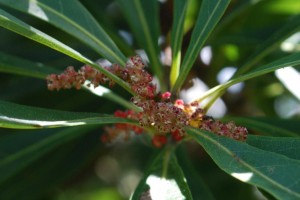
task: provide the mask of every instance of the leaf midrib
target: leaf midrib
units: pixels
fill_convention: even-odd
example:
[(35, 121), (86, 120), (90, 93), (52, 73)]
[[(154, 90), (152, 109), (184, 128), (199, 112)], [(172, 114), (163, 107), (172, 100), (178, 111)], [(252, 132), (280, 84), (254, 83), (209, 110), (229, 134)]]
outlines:
[(124, 60), (123, 60), (118, 56), (103, 43), (99, 40), (93, 35), (89, 32), (84, 29), (80, 25), (64, 15), (63, 15), (50, 7), (38, 1), (36, 3), (40, 5), (42, 7), (58, 16), (65, 21), (71, 24), (76, 28), (80, 30), (80, 31), (86, 35), (98, 44), (100, 47), (105, 49), (105, 51), (106, 51), (115, 57), (119, 62), (118, 64), (124, 65), (125, 64)]
[(217, 10), (219, 5), (221, 2), (222, 1), (218, 1), (218, 2), (213, 10), (212, 14), (209, 17), (206, 24), (205, 25), (199, 35), (200, 35), (193, 46), (192, 50), (191, 48), (191, 52), (188, 56), (186, 60), (188, 61), (186, 63), (183, 67), (183, 69), (186, 68), (187, 65), (191, 62), (191, 58), (190, 58), (195, 50), (196, 50), (197, 46), (199, 46), (198, 44), (200, 39), (202, 39), (202, 36), (204, 32), (205, 32), (208, 25), (209, 24), (210, 24), (211, 19), (214, 15), (216, 11)]
[[(281, 184), (279, 184), (275, 181), (254, 168), (249, 164), (241, 158), (239, 156), (239, 163), (240, 163), (246, 168), (248, 168), (251, 172), (255, 172), (256, 174), (272, 184), (292, 195), (293, 195), (296, 197), (300, 197), (300, 194), (298, 194), (288, 188), (285, 187)], [(228, 154), (229, 156), (234, 157), (234, 154), (228, 149), (220, 143), (212, 139), (205, 134), (202, 134), (201, 136), (213, 143), (215, 145), (221, 148), (224, 152)], [(198, 135), (200, 134), (192, 129), (188, 129)]]

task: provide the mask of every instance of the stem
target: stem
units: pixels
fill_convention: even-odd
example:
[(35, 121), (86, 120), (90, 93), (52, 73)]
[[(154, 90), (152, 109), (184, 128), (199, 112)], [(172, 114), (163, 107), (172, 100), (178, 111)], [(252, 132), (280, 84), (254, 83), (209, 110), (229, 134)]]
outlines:
[(163, 162), (162, 176), (160, 177), (164, 178), (167, 178), (168, 168), (169, 163), (171, 155), (172, 151), (173, 153), (174, 146), (172, 145), (170, 145), (166, 147), (166, 150)]
[(110, 78), (119, 85), (129, 92), (130, 94), (135, 95), (136, 95), (132, 90), (129, 85), (129, 84), (124, 81), (120, 78), (110, 72), (106, 70), (101, 66), (100, 65), (93, 62), (89, 62), (88, 64), (90, 65), (101, 72), (105, 75)]

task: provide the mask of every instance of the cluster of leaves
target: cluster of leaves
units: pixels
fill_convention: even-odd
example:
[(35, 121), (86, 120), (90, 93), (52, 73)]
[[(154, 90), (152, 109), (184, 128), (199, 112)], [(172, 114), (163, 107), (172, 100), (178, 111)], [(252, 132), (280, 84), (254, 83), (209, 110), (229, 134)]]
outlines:
[[(133, 51), (142, 47), (149, 60), (149, 69), (157, 79), (161, 91), (169, 91), (177, 97), (190, 76), (198, 76), (213, 88), (195, 97), (194, 101), (203, 103), (202, 107), (206, 112), (219, 97), (229, 98), (225, 91), (232, 85), (255, 78), (256, 81), (248, 81), (243, 93), (246, 102), (261, 112), (271, 115), (275, 112), (270, 107), (270, 99), (260, 95), (262, 85), (269, 86), (267, 79), (258, 77), (264, 75), (270, 77), (271, 83), (276, 81), (270, 73), (285, 66), (296, 66), (300, 64), (300, 52), (285, 52), (279, 49), (281, 42), (300, 29), (299, 11), (293, 0), (279, 1), (267, 1), (193, 0), (187, 1), (175, 0), (162, 4), (155, 0), (143, 1), (138, 0), (94, 1), (77, 1), (30, 0), (22, 1), (0, 0), (0, 16), (1, 38), (7, 38), (1, 41), (0, 65), (1, 77), (0, 125), (1, 129), (0, 142), (0, 199), (15, 199), (21, 196), (25, 199), (36, 199), (43, 198), (76, 175), (80, 169), (90, 170), (89, 165), (100, 155), (106, 152), (99, 142), (100, 126), (110, 124), (126, 124), (125, 128), (137, 128), (140, 118), (119, 117), (99, 113), (113, 113), (120, 105), (135, 112), (146, 111), (141, 98), (151, 90), (153, 95), (155, 87), (145, 88), (152, 79), (146, 79), (142, 85), (134, 85), (134, 79), (129, 79), (122, 67), (126, 67), (127, 57), (137, 54)], [(231, 122), (226, 125), (208, 118), (203, 129), (193, 126), (185, 126), (183, 131), (187, 134), (190, 140), (179, 145), (172, 143), (158, 152), (146, 146), (135, 148), (140, 148), (131, 160), (142, 163), (152, 153), (156, 154), (132, 195), (132, 199), (148, 198), (179, 199), (220, 199), (226, 196), (226, 190), (234, 198), (238, 196), (238, 188), (243, 188), (241, 199), (258, 198), (254, 195), (253, 187), (260, 195), (278, 199), (300, 199), (300, 190), (299, 125), (299, 119), (284, 120), (279, 118), (259, 117), (226, 117), (222, 120), (233, 121), (250, 129), (250, 133), (259, 133), (259, 136), (249, 135), (245, 143), (210, 133), (217, 129), (228, 129), (240, 132)], [(49, 75), (50, 89), (58, 89), (63, 86), (82, 87), (103, 98), (96, 98), (85, 93), (72, 90), (55, 93), (46, 91), (44, 80), (47, 75), (61, 72), (56, 66), (81, 65), (74, 59), (88, 66), (77, 72), (71, 67), (65, 72), (68, 76)], [(204, 45), (211, 45), (214, 55), (209, 69), (201, 68), (204, 73), (199, 75), (197, 67), (205, 65), (199, 61), (199, 54)], [(239, 67), (234, 76), (228, 81), (218, 85), (214, 79), (218, 71), (223, 67), (231, 64)], [(186, 153), (196, 147), (195, 141), (200, 144), (212, 160), (197, 157), (192, 164)], [(167, 57), (167, 51), (162, 51), (160, 47), (171, 47), (170, 74), (159, 56), (162, 52)], [(92, 59), (104, 58), (113, 63), (118, 63), (111, 72)], [(92, 84), (97, 85), (100, 80), (121, 86), (113, 91), (101, 86), (95, 88), (87, 86)], [(129, 45), (117, 33), (123, 29), (133, 35), (134, 42)], [(133, 96), (140, 95), (132, 102), (126, 100), (132, 98), (121, 90), (129, 92)], [(252, 115), (256, 113), (247, 112), (241, 104), (238, 109), (244, 111), (244, 115)], [(157, 45), (158, 40), (161, 35), (166, 37), (161, 46)], [(122, 12), (125, 17), (113, 15), (115, 9)], [(228, 186), (232, 189), (210, 192), (216, 189)], [(159, 145), (164, 142), (161, 137), (154, 141)], [(172, 22), (168, 23), (169, 12), (172, 12)], [(155, 93), (150, 99), (147, 95), (147, 102), (157, 97)], [(230, 106), (230, 99), (227, 103), (233, 111), (237, 104)], [(222, 183), (220, 177), (224, 178), (231, 183)], [(54, 50), (35, 45), (36, 42)], [(236, 182), (226, 174), (242, 181)], [(128, 148), (134, 148), (139, 143), (135, 143)], [(259, 90), (250, 90), (259, 85)], [(149, 108), (148, 112), (152, 112), (154, 108)], [(202, 163), (199, 167), (197, 160)]]

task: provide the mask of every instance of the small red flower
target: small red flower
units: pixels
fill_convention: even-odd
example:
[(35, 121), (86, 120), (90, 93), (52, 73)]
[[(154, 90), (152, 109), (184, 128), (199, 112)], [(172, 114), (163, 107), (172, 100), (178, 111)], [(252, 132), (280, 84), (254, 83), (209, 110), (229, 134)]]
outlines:
[(171, 95), (171, 93), (167, 91), (168, 92), (163, 92), (165, 93), (161, 94), (161, 98), (164, 99), (170, 99)]
[(167, 137), (162, 135), (155, 135), (154, 137), (153, 135), (152, 142), (153, 146), (157, 147), (155, 148), (160, 148), (164, 146), (167, 142)]

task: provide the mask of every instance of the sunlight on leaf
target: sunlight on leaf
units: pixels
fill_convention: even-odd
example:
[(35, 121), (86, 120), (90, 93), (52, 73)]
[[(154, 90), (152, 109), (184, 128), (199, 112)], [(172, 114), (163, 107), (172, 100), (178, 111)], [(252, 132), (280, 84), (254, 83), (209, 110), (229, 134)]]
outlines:
[(98, 96), (104, 96), (106, 94), (111, 93), (111, 90), (108, 89), (100, 85), (96, 87), (90, 82), (92, 81), (86, 80), (84, 84), (84, 88), (85, 88), (94, 94)]
[[(169, 179), (161, 178), (157, 176), (153, 175), (151, 175), (147, 178), (146, 183), (148, 186), (149, 184), (150, 190), (149, 188), (150, 195), (152, 199), (171, 199), (169, 198), (176, 199), (185, 199), (185, 198), (181, 192), (179, 187), (177, 183), (174, 179)], [(171, 197), (170, 195), (171, 193)]]
[[(58, 127), (65, 126), (75, 126), (87, 124), (84, 122), (76, 122), (58, 121), (52, 121), (54, 122), (46, 121), (30, 120), (22, 119), (12, 118), (4, 116), (0, 116), (0, 122), (2, 121), (6, 121), (7, 123), (18, 124), (22, 124), (30, 126), (43, 127), (55, 127), (60, 126)], [(1, 122), (0, 125), (1, 127)], [(12, 127), (15, 128), (17, 127)]]
[(189, 45), (182, 62), (182, 66), (179, 75), (173, 88), (173, 91), (177, 92), (183, 84), (189, 73), (195, 61), (198, 57), (201, 49), (205, 43), (210, 34), (213, 30), (223, 15), (226, 9), (230, 2), (230, 0), (221, 0), (223, 1), (215, 0), (203, 0), (201, 6), (195, 26), (195, 27), (192, 33), (191, 39)]
[(243, 173), (237, 173), (233, 172), (235, 173), (231, 173), (231, 177), (232, 176), (244, 182), (246, 182), (250, 181), (250, 180), (253, 175), (254, 174), (249, 172)]
[(43, 20), (47, 21), (49, 20), (46, 13), (44, 11), (38, 4), (37, 1), (32, 1), (34, 0), (30, 1), (29, 0), (28, 13), (29, 13), (33, 15), (38, 17), (39, 18), (43, 19)]
[(126, 83), (121, 79), (120, 78), (104, 69), (103, 67), (87, 58), (80, 53), (59, 41), (29, 25), (18, 19), (6, 12), (0, 9), (0, 26), (1, 26), (28, 38), (49, 47), (57, 51), (67, 55), (83, 63), (88, 64), (93, 67), (100, 71), (105, 75), (110, 78), (125, 89), (130, 93), (133, 94), (133, 92), (127, 83)]
[(126, 58), (102, 27), (89, 12), (81, 3), (80, 1), (74, 0), (65, 1), (59, 0), (56, 1), (48, 0), (39, 1), (35, 0), (24, 0), (20, 1), (8, 0), (0, 0), (0, 4), (5, 5), (17, 10), (30, 14), (51, 24), (57, 27), (78, 39), (92, 48), (98, 53), (106, 58), (123, 66), (125, 66)]
[(95, 113), (71, 112), (54, 110), (34, 107), (15, 104), (10, 102), (0, 101), (0, 127), (4, 128), (25, 129), (50, 128), (54, 128), (68, 126), (89, 125), (94, 124), (98, 124), (125, 123), (132, 123), (138, 125), (138, 122), (124, 118), (120, 118), (108, 115), (102, 115)]
[[(245, 143), (233, 140), (225, 137), (219, 136), (209, 132), (193, 128), (187, 128), (188, 133), (204, 148), (218, 166), (227, 173), (233, 175), (239, 175), (238, 178), (240, 178), (248, 183), (262, 188), (279, 199), (289, 200), (300, 199), (300, 160), (291, 159), (283, 155), (254, 147)], [(283, 142), (284, 148), (290, 148), (289, 144), (284, 144)]]

